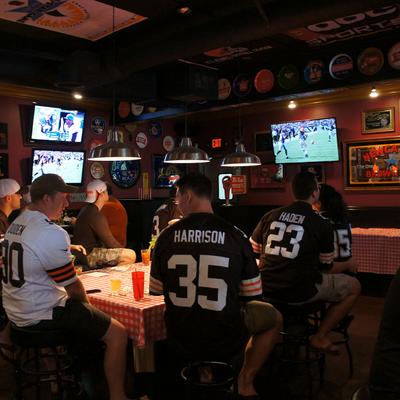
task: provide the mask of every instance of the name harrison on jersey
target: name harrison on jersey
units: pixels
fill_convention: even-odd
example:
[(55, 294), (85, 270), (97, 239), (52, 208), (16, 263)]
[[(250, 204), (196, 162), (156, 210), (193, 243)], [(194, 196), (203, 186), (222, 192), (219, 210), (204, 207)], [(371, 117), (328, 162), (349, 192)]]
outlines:
[(174, 243), (210, 243), (221, 244), (221, 245), (225, 244), (225, 232), (220, 231), (202, 230), (176, 230), (174, 233)]

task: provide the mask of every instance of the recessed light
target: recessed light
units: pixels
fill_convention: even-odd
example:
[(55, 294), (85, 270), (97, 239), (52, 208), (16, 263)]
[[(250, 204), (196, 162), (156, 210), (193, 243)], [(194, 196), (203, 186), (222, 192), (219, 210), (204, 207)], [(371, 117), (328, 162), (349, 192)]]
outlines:
[(84, 96), (80, 93), (78, 92), (74, 92), (76, 93), (73, 93), (73, 97), (78, 100), (82, 99), (83, 97)]
[(293, 109), (297, 107), (297, 104), (292, 100), (291, 100), (288, 105), (289, 110), (290, 109)]

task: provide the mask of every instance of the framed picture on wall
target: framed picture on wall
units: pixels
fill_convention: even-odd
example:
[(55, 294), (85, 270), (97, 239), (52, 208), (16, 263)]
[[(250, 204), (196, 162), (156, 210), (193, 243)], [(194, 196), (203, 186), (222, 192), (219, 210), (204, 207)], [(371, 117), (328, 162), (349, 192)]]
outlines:
[(182, 176), (186, 173), (186, 167), (181, 165), (165, 164), (164, 161), (164, 155), (152, 155), (152, 184), (153, 188), (167, 188), (172, 187), (175, 182)]
[(274, 164), (265, 164), (255, 167), (250, 167), (250, 189), (280, 189), (284, 187), (283, 164)]
[(306, 164), (300, 166), (300, 171), (303, 172), (310, 172), (314, 174), (316, 176), (318, 183), (324, 183), (325, 181), (324, 167), (323, 164)]
[(365, 134), (388, 132), (394, 131), (394, 107), (389, 107), (391, 108), (373, 110), (369, 110), (362, 112), (362, 133)]
[(6, 153), (0, 153), (0, 179), (3, 178), (7, 178), (8, 176), (8, 154)]
[(372, 190), (393, 189), (400, 190), (400, 139), (383, 139), (379, 140), (370, 140), (344, 143), (344, 169), (346, 172), (346, 182), (345, 189), (368, 189)]
[(3, 149), (7, 149), (8, 147), (8, 125), (5, 123), (0, 123), (0, 148)]
[(255, 141), (254, 139), (255, 147), (255, 151), (256, 153), (265, 152), (272, 152), (273, 148), (272, 137), (271, 131), (264, 131), (260, 132), (255, 132)]

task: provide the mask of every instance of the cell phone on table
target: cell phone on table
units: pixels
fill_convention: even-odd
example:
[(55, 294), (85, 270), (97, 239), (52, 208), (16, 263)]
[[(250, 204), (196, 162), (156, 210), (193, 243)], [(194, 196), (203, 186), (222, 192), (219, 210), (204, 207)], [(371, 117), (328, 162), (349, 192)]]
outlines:
[(90, 290), (86, 290), (87, 295), (88, 294), (92, 294), (101, 292), (101, 289), (88, 289)]

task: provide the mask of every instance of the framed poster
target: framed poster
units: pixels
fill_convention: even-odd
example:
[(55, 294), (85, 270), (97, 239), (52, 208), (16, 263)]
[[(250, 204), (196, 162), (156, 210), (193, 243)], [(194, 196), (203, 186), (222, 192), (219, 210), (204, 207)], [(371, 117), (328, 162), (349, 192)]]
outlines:
[(5, 123), (0, 123), (0, 148), (3, 149), (7, 149), (8, 147), (8, 125)]
[(186, 167), (181, 165), (165, 164), (164, 161), (164, 155), (153, 155), (152, 160), (152, 184), (154, 188), (167, 188), (172, 187), (177, 180), (186, 173)]
[(389, 108), (374, 110), (369, 110), (362, 112), (362, 133), (365, 134), (375, 133), (388, 132), (394, 131), (394, 107)]
[(250, 189), (275, 189), (284, 188), (283, 175), (283, 164), (274, 164), (265, 164), (255, 167), (250, 167)]
[(300, 166), (300, 171), (303, 172), (309, 172), (313, 173), (316, 177), (318, 183), (324, 183), (325, 181), (324, 168), (323, 164), (306, 164)]
[(0, 178), (7, 178), (8, 176), (8, 154), (6, 153), (0, 153)]
[(399, 174), (400, 162), (400, 139), (384, 139), (382, 140), (373, 140), (344, 143), (344, 149), (345, 157), (344, 157), (346, 176), (346, 185), (345, 189), (395, 189), (400, 190), (400, 178)]
[(255, 152), (257, 153), (261, 152), (272, 151), (273, 150), (273, 146), (272, 137), (271, 131), (264, 131), (262, 132), (255, 132), (255, 141), (254, 139), (255, 147)]

